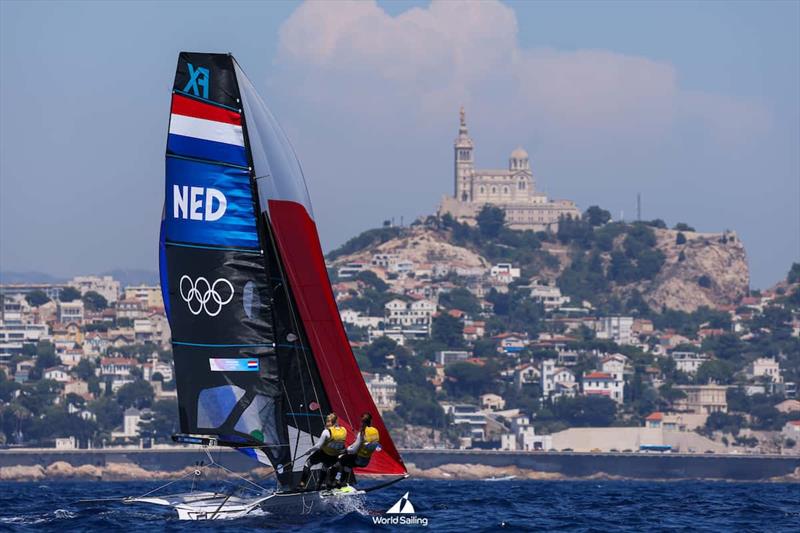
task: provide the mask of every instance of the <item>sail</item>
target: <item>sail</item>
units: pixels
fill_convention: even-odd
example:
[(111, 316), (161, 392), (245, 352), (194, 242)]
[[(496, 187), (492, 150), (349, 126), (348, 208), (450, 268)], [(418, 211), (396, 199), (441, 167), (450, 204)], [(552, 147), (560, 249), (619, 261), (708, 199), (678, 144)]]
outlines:
[(182, 53), (179, 57), (172, 99), (166, 157), (166, 190), (160, 242), (161, 283), (172, 334), (181, 429), (183, 433), (214, 436), (221, 443), (235, 446), (256, 459), (276, 467), (280, 484), (293, 487), (306, 453), (324, 429), (324, 416), (335, 411), (353, 439), (361, 412), (371, 412), (381, 435), (383, 451), (375, 454), (368, 472), (399, 473), (406, 471), (368, 393), (344, 333), (327, 276), (303, 175), (292, 148), (231, 55)]

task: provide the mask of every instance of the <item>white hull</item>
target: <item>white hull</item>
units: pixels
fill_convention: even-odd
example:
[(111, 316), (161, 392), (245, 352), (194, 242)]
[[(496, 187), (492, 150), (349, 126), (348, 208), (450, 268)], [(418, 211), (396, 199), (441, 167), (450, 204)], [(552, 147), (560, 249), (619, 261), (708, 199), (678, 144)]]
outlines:
[(170, 507), (176, 510), (179, 520), (217, 520), (241, 518), (260, 510), (273, 514), (317, 514), (343, 512), (355, 509), (363, 499), (364, 491), (348, 487), (341, 489), (288, 493), (274, 493), (258, 497), (246, 498), (210, 492), (197, 492), (157, 497), (126, 498), (125, 503), (131, 504), (140, 503)]

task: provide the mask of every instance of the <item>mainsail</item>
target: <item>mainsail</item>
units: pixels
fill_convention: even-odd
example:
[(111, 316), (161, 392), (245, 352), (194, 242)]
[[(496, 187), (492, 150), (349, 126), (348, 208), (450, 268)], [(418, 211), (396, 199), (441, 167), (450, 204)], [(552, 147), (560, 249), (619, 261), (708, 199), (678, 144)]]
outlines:
[(406, 469), (370, 396), (349, 345), (330, 287), (303, 173), (291, 145), (250, 82), (230, 54), (182, 53), (179, 57), (172, 98), (166, 157), (166, 192), (160, 239), (161, 284), (172, 333), (181, 430), (185, 434), (214, 436), (219, 443), (233, 446), (260, 461), (275, 466), (282, 486), (293, 487), (307, 451), (324, 428), (324, 416), (335, 411), (352, 441), (362, 412), (370, 412), (381, 435), (382, 451), (375, 454), (365, 473), (404, 474)]

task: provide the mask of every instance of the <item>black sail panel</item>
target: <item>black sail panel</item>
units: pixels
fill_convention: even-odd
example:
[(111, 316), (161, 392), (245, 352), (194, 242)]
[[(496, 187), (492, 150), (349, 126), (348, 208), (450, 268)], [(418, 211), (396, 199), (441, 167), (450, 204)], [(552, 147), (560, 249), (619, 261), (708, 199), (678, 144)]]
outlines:
[(239, 450), (264, 463), (271, 463), (278, 471), (278, 481), (284, 486), (293, 486), (303, 461), (299, 461), (324, 428), (324, 418), (330, 407), (277, 250), (257, 195), (246, 122), (231, 55), (183, 53), (179, 57), (173, 93), (166, 156), (166, 189), (160, 240), (161, 285), (172, 332), (181, 433), (215, 436), (221, 443), (236, 443)]

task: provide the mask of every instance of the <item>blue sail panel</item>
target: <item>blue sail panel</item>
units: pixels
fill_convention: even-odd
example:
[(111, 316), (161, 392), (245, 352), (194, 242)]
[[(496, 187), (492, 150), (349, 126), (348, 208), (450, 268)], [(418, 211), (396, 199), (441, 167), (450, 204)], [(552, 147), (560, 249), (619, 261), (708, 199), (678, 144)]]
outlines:
[(244, 169), (179, 158), (168, 157), (166, 164), (165, 238), (168, 243), (185, 243), (234, 248), (259, 249), (259, 242), (249, 172)]

